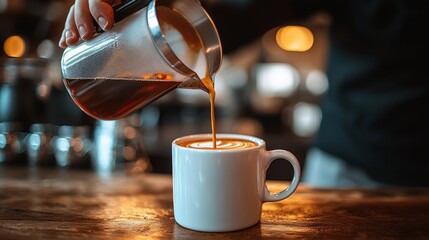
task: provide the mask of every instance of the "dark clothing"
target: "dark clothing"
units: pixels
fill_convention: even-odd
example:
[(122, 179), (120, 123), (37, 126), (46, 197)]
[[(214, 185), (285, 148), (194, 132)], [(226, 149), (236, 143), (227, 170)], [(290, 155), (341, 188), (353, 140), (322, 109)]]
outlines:
[[(429, 10), (425, 1), (375, 0), (328, 1), (318, 0), (276, 1), (255, 1), (251, 8), (256, 9), (255, 14), (247, 17), (242, 12), (238, 21), (241, 21), (240, 36), (247, 34), (245, 26), (251, 31), (260, 32), (260, 22), (278, 24), (305, 17), (319, 10), (327, 12), (332, 16), (327, 73), (329, 84), (329, 88), (321, 104), (322, 112), (322, 120), (319, 132), (315, 138), (314, 146), (323, 150), (363, 169), (375, 180), (399, 186), (429, 186), (429, 129), (429, 116), (426, 112), (429, 107), (429, 67), (427, 70), (429, 51), (428, 42), (424, 36), (427, 28)], [(279, 19), (274, 16), (281, 16), (282, 11), (286, 19)]]
[(428, 9), (422, 1), (361, 1), (344, 1), (352, 4), (345, 6), (344, 11), (332, 13), (331, 38), (327, 72), (330, 86), (322, 104), (323, 116), (319, 132), (315, 140), (315, 145), (325, 151), (364, 169), (375, 180), (395, 185), (414, 186), (429, 186), (429, 141), (425, 139), (429, 134), (429, 115), (425, 113), (429, 105), (429, 76), (426, 68), (429, 49), (426, 39), (422, 36), (428, 22), (424, 14), (428, 14)]

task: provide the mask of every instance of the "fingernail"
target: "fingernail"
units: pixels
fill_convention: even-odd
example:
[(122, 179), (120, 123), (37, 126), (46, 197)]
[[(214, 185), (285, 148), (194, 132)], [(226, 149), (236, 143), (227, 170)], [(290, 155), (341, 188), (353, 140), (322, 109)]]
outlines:
[(73, 37), (73, 35), (71, 31), (69, 30), (67, 30), (65, 34), (66, 40), (67, 40)]
[(99, 17), (98, 19), (98, 23), (103, 30), (106, 30), (107, 24), (108, 26), (108, 21), (103, 17)]
[(80, 25), (78, 29), (79, 33), (82, 39), (87, 33), (87, 31), (84, 25)]

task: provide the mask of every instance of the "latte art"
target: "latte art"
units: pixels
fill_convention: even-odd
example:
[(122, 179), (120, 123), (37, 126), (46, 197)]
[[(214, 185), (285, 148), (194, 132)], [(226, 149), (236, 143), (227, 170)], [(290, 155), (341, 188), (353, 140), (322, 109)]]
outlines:
[[(222, 150), (231, 149), (242, 149), (257, 146), (257, 144), (251, 141), (239, 139), (217, 139), (216, 144), (216, 149)], [(212, 139), (202, 139), (200, 140), (196, 140), (178, 143), (178, 145), (189, 148), (202, 149), (213, 149), (213, 143)]]

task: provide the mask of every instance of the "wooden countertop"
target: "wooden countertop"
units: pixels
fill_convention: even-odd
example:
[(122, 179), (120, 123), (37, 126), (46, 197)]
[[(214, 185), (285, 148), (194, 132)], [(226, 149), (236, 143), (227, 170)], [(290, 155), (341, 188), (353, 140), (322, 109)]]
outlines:
[[(167, 175), (148, 174), (130, 175), (116, 173), (111, 176), (102, 177), (88, 171), (28, 168), (24, 167), (6, 167), (0, 165), (0, 239), (188, 239), (288, 239), (293, 238), (324, 239), (391, 239), (427, 239), (429, 235), (429, 189), (402, 189), (358, 190), (313, 189), (301, 184), (297, 191), (288, 199), (278, 202), (264, 204), (261, 222), (253, 227), (240, 231), (225, 233), (204, 233), (185, 229), (175, 223), (173, 213), (171, 176)], [(282, 189), (288, 183), (282, 182), (269, 182), (269, 188), (274, 191)]]

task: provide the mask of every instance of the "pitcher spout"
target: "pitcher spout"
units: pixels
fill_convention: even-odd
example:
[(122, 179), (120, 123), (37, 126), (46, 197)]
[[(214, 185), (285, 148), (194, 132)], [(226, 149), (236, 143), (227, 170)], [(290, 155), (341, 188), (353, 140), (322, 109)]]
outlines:
[(205, 85), (203, 83), (200, 78), (196, 75), (191, 78), (181, 83), (178, 87), (178, 88), (193, 89), (198, 89), (202, 90), (206, 92), (210, 92), (209, 91)]

